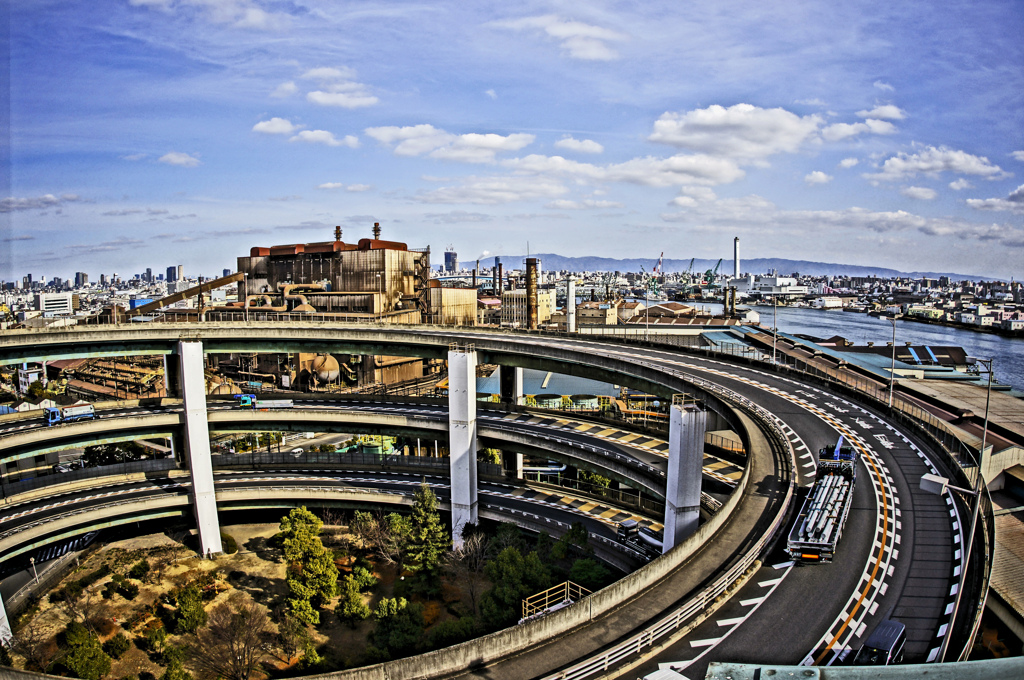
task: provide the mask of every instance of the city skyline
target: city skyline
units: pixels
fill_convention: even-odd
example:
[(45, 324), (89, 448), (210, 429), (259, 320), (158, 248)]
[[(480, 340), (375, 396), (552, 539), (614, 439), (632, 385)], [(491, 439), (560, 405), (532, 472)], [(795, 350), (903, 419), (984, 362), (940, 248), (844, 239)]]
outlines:
[(463, 260), (533, 251), (611, 257), (729, 258), (733, 235), (742, 237), (744, 257), (824, 261), (914, 271), (943, 271), (1019, 280), (1024, 259), (1024, 83), (1023, 8), (1014, 2), (948, 3), (938, 12), (931, 3), (789, 3), (777, 9), (747, 2), (717, 3), (713, 8), (599, 3), (584, 7), (557, 2), (492, 5), (261, 2), (257, 0), (107, 0), (80, 6), (41, 0), (10, 7), (10, 185), (0, 201), (0, 279), (20, 278), (24, 273), (127, 272), (184, 261), (186, 271), (221, 271), (253, 245), (329, 240), (336, 223), (349, 241), (367, 237), (374, 220), (382, 223), (385, 238), (441, 251), (453, 243)]

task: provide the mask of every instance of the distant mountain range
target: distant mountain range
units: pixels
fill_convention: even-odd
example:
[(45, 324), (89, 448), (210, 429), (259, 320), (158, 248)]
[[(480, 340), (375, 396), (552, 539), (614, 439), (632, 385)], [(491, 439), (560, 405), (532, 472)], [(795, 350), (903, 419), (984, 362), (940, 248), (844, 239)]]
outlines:
[[(758, 274), (766, 274), (772, 270), (777, 270), (781, 276), (796, 273), (809, 276), (839, 275), (863, 277), (874, 276), (881, 278), (904, 277), (914, 278), (947, 276), (954, 281), (978, 281), (997, 280), (978, 276), (945, 272), (923, 271), (906, 272), (886, 268), (774, 258), (741, 259), (741, 271)], [(652, 259), (618, 259), (592, 256), (576, 257), (567, 257), (551, 253), (538, 253), (530, 256), (540, 258), (543, 271), (602, 271), (639, 272), (642, 268), (650, 273), (658, 261)], [(690, 259), (664, 259), (663, 264), (664, 272), (685, 272), (690, 264)], [(526, 256), (498, 256), (507, 269), (522, 269)], [(693, 265), (695, 272), (713, 269), (718, 261), (710, 259), (695, 259)], [(732, 259), (722, 259), (719, 273), (731, 273), (733, 266)], [(479, 261), (482, 268), (493, 267), (495, 257), (489, 257)], [(473, 268), (473, 262), (461, 262), (462, 267)]]

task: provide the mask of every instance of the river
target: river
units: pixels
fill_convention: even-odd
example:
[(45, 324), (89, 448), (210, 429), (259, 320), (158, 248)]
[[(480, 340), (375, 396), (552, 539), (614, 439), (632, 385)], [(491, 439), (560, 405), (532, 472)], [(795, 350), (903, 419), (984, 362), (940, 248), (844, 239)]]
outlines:
[[(896, 323), (896, 342), (900, 344), (910, 342), (915, 345), (956, 346), (964, 348), (969, 356), (993, 360), (995, 380), (1024, 392), (1024, 339), (1009, 337), (899, 319)], [(808, 308), (778, 307), (778, 327), (781, 332), (814, 336), (823, 339), (838, 335), (859, 345), (872, 340), (877, 345), (892, 342), (892, 326), (887, 319), (872, 317), (866, 314)], [(770, 329), (772, 325), (772, 307), (758, 306), (754, 310), (760, 314), (762, 325)]]

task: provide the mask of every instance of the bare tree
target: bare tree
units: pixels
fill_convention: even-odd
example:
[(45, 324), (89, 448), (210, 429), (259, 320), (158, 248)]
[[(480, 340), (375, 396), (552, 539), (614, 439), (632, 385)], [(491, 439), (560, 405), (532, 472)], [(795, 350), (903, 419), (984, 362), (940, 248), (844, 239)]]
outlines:
[(41, 620), (41, 616), (37, 616), (20, 627), (18, 631), (10, 640), (8, 644), (10, 651), (24, 658), (26, 670), (35, 670), (41, 672), (47, 672), (51, 664), (57, 656), (59, 649), (49, 627)]
[(375, 517), (366, 512), (356, 512), (351, 527), (352, 531), (365, 542), (382, 562), (389, 564), (400, 563), (408, 545), (412, 527), (408, 518), (397, 513), (378, 513)]
[(464, 534), (463, 543), (448, 553), (445, 558), (445, 568), (456, 583), (465, 584), (474, 615), (477, 613), (477, 602), (481, 587), (481, 579), (487, 559), (487, 537), (481, 532), (474, 532), (467, 536)]
[(189, 662), (202, 676), (230, 680), (246, 680), (260, 669), (262, 662), (271, 655), (273, 635), (271, 623), (266, 608), (239, 595), (216, 607), (210, 612), (207, 625), (198, 631), (187, 644), (186, 651)]

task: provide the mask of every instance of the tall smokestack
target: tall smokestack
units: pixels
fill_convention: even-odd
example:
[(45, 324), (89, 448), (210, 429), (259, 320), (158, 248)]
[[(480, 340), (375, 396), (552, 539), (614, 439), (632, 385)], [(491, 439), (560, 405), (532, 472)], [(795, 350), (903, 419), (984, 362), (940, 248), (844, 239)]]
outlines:
[(567, 331), (570, 333), (576, 333), (576, 306), (575, 279), (570, 277), (567, 282), (566, 314), (567, 320)]
[(528, 329), (535, 330), (539, 327), (538, 318), (538, 260), (535, 258), (526, 258), (526, 287), (527, 307)]
[(739, 237), (734, 237), (734, 274), (733, 278), (738, 279), (740, 276), (740, 264)]
[(334, 232), (334, 240), (337, 241), (341, 241), (342, 237), (342, 229), (340, 226), (336, 226)]
[(373, 229), (373, 236), (374, 240), (380, 240), (381, 230), (379, 222), (375, 222)]
[(496, 294), (500, 296), (503, 291), (504, 286), (503, 275), (503, 264), (499, 261), (497, 264), (497, 275), (496, 290)]

